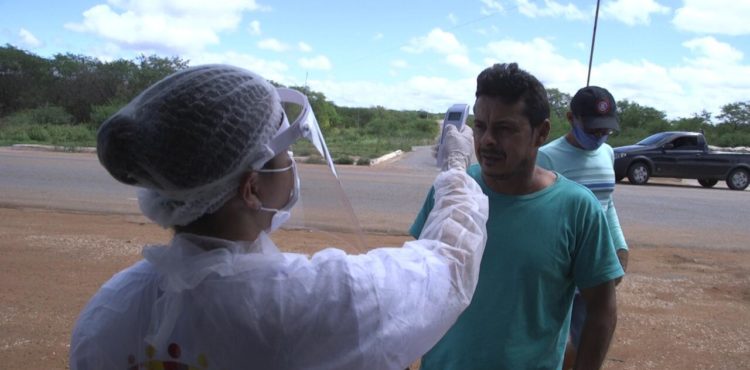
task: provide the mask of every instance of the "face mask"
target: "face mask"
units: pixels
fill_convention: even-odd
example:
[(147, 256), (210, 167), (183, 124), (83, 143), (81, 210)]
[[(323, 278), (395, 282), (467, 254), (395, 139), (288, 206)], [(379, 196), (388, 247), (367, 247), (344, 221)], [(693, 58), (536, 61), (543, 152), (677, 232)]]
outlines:
[(580, 123), (575, 122), (573, 126), (573, 131), (576, 141), (580, 144), (583, 149), (588, 150), (596, 150), (608, 139), (608, 135), (606, 135), (599, 137), (595, 135), (587, 134), (582, 128)]
[(269, 228), (263, 231), (269, 234), (281, 227), (291, 216), (291, 210), (298, 200), (300, 191), (300, 184), (295, 162), (292, 158), (292, 164), (288, 167), (277, 169), (260, 169), (255, 171), (265, 173), (276, 173), (286, 171), (291, 169), (293, 171), (294, 181), (294, 185), (288, 201), (281, 209), (269, 208), (261, 206), (260, 210), (274, 213)]

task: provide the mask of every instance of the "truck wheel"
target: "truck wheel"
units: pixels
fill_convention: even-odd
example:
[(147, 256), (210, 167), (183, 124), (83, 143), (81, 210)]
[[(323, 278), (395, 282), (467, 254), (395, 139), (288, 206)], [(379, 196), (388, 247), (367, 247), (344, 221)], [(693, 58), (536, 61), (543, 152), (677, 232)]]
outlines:
[(730, 173), (726, 180), (727, 185), (730, 189), (737, 190), (744, 190), (748, 185), (750, 181), (750, 172), (746, 169), (741, 168), (737, 168)]
[(706, 188), (710, 188), (717, 184), (719, 180), (715, 179), (698, 179), (699, 184), (704, 187)]
[(638, 162), (631, 165), (628, 170), (627, 176), (631, 184), (641, 185), (646, 184), (650, 176), (649, 169), (645, 163), (641, 162)]

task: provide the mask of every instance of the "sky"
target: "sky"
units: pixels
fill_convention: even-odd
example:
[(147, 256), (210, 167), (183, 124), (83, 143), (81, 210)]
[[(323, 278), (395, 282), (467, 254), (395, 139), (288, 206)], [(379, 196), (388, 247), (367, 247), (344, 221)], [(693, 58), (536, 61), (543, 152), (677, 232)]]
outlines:
[[(596, 5), (596, 0), (401, 0), (361, 1), (183, 0), (23, 0), (0, 0), (0, 45), (10, 44), (46, 58), (61, 53), (81, 54), (107, 61), (124, 58), (131, 60), (140, 55), (177, 56), (192, 64), (225, 63), (245, 68), (287, 86), (307, 86), (322, 93), (337, 105), (443, 112), (454, 103), (474, 104), (475, 76), (493, 63), (515, 62), (541, 80), (544, 85), (572, 95), (586, 84)], [(724, 104), (750, 100), (750, 0), (601, 0), (590, 80), (590, 84), (606, 87), (618, 101), (625, 99), (663, 111), (672, 119), (691, 116), (705, 110), (716, 116)]]

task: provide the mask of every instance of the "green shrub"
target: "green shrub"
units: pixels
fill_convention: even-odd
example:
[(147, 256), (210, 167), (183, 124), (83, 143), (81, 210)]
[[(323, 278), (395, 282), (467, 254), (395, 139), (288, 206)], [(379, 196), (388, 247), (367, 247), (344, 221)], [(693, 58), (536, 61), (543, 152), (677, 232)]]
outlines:
[(71, 124), (73, 121), (73, 116), (67, 112), (64, 108), (57, 106), (47, 106), (34, 109), (31, 112), (33, 121), (32, 123), (40, 124), (61, 125)]
[(95, 131), (90, 127), (86, 125), (67, 125), (65, 126), (50, 126), (46, 128), (50, 135), (49, 142), (50, 144), (64, 146), (68, 145), (73, 146), (95, 146)]
[(49, 133), (44, 126), (35, 125), (29, 127), (27, 131), (28, 136), (30, 140), (40, 142), (46, 142), (50, 137)]
[(12, 144), (35, 143), (62, 146), (95, 146), (95, 131), (84, 125), (44, 125), (20, 124), (0, 127), (0, 142), (3, 144)]
[(67, 112), (66, 112), (64, 108), (57, 106), (44, 106), (42, 107), (15, 112), (4, 119), (4, 124), (9, 125), (23, 125), (27, 124), (46, 125), (60, 125), (71, 124), (73, 121), (73, 116)]
[(309, 156), (305, 162), (305, 163), (314, 164), (322, 164), (327, 162), (319, 155), (315, 154), (314, 154), (310, 156)]
[(361, 157), (357, 160), (356, 164), (362, 166), (369, 166), (370, 164), (371, 158), (367, 157)]
[(4, 144), (28, 143), (30, 140), (29, 136), (27, 132), (27, 126), (7, 126), (0, 129), (0, 141)]
[(726, 148), (741, 146), (748, 146), (748, 143), (750, 143), (750, 132), (735, 132), (731, 133), (725, 133), (716, 137), (715, 139), (711, 140), (707, 138), (708, 144), (721, 147), (728, 147)]
[(347, 165), (354, 164), (354, 160), (352, 157), (348, 156), (343, 156), (334, 159), (334, 163), (337, 164)]
[(291, 148), (293, 152), (294, 156), (300, 156), (305, 157), (317, 152), (317, 151), (311, 143), (306, 140), (299, 140), (294, 144), (293, 144)]
[(90, 121), (89, 125), (93, 128), (97, 129), (104, 121), (119, 111), (125, 104), (121, 102), (113, 102), (108, 104), (102, 105), (96, 105), (92, 106), (90, 117)]
[(31, 121), (31, 117), (29, 111), (25, 110), (27, 111), (22, 111), (16, 112), (7, 116), (3, 118), (2, 123), (3, 127), (15, 126), (28, 125)]

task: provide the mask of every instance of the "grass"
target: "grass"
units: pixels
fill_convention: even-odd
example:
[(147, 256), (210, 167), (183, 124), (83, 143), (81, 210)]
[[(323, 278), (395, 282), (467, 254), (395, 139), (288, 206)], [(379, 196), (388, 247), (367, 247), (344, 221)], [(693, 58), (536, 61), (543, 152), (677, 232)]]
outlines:
[(37, 144), (67, 147), (91, 147), (95, 146), (95, 141), (96, 132), (88, 126), (84, 125), (45, 125), (20, 124), (16, 125), (4, 125), (0, 126), (0, 145), (25, 144)]
[[(410, 151), (413, 146), (434, 144), (434, 139), (422, 137), (415, 135), (395, 135), (391, 137), (378, 137), (370, 135), (362, 135), (348, 131), (333, 133), (326, 138), (330, 153), (336, 163), (343, 164), (368, 164), (370, 159), (375, 158), (396, 150)], [(49, 145), (69, 148), (80, 147), (96, 147), (96, 130), (89, 125), (75, 125), (11, 123), (0, 123), (0, 146), (6, 146), (16, 144), (32, 144)], [(313, 156), (318, 152), (311, 143), (305, 140), (300, 140), (291, 147), (296, 156)]]

